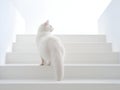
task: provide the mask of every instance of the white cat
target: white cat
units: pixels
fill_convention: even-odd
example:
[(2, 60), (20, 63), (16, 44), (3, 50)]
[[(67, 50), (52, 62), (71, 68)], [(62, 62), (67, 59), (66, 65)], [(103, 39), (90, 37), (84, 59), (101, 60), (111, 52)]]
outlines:
[(36, 36), (37, 45), (39, 50), (40, 56), (42, 60), (42, 64), (40, 65), (51, 65), (53, 66), (56, 73), (56, 77), (58, 81), (62, 80), (64, 76), (64, 57), (65, 51), (64, 47), (59, 38), (51, 34), (52, 30), (53, 32), (53, 28), (49, 23), (49, 21), (47, 21), (41, 25), (40, 26), (38, 30), (37, 37)]

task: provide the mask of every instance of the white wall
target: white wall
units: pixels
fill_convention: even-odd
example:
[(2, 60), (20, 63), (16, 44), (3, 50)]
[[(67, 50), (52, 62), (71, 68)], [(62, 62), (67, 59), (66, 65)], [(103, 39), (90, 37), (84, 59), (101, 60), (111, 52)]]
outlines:
[[(5, 55), (7, 51), (10, 51), (12, 44), (13, 41), (15, 41), (16, 31), (19, 31), (17, 30), (20, 26), (19, 25), (18, 27), (16, 23), (20, 24), (19, 22), (20, 18), (18, 20), (17, 17), (20, 17), (18, 13), (17, 10), (10, 1), (11, 0), (0, 0), (0, 64), (4, 64), (5, 62)], [(22, 25), (24, 24), (23, 22)], [(21, 20), (20, 22), (22, 22)], [(16, 25), (17, 27), (16, 29)]]
[(9, 12), (11, 11), (12, 12), (10, 5), (10, 4), (11, 3), (6, 0), (0, 0), (0, 62), (3, 63), (5, 63), (3, 61), (5, 54), (5, 53), (7, 49), (7, 47), (10, 42), (12, 38), (11, 39), (13, 32), (13, 26), (12, 28), (14, 20), (13, 18), (14, 16), (14, 12), (12, 13)]
[(113, 50), (116, 51), (120, 51), (120, 0), (112, 0), (112, 2), (110, 4), (101, 16), (98, 23), (99, 23), (99, 32), (101, 33), (105, 33), (107, 37), (108, 42), (112, 42), (113, 46)]

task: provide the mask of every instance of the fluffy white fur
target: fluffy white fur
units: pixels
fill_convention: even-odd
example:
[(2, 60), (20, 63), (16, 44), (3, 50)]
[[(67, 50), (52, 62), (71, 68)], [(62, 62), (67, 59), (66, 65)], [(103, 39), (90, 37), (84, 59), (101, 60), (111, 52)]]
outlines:
[(40, 56), (42, 60), (42, 64), (40, 65), (51, 65), (53, 66), (56, 73), (56, 79), (59, 81), (63, 79), (64, 75), (64, 50), (65, 52), (64, 47), (59, 38), (51, 34), (52, 30), (53, 32), (53, 28), (49, 23), (49, 21), (47, 21), (41, 25), (40, 26), (38, 30), (37, 37), (36, 36), (37, 45), (39, 50)]

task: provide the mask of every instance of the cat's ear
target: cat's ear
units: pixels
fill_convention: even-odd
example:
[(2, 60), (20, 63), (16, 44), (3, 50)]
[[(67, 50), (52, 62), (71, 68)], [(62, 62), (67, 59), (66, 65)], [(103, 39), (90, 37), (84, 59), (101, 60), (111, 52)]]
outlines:
[(49, 25), (49, 20), (48, 20), (43, 24), (45, 25)]

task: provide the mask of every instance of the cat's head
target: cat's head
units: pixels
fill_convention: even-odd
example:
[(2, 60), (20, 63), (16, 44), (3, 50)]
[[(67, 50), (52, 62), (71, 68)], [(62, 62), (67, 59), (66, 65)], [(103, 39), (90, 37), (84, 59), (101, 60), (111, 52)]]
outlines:
[(54, 30), (52, 26), (50, 25), (48, 20), (42, 24), (39, 28), (40, 31), (43, 32), (52, 32)]

